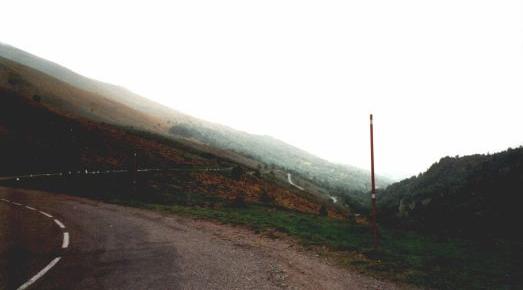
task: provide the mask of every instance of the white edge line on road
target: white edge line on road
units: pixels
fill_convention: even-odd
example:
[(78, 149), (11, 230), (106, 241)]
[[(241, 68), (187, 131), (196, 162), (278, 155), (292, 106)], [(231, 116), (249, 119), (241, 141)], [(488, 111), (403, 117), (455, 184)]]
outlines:
[(26, 289), (39, 279), (44, 275), (53, 267), (60, 261), (61, 257), (57, 257), (54, 259), (44, 268), (29, 280), (19, 287), (18, 290), (22, 290)]
[[(61, 260), (60, 256), (53, 259), (49, 264), (30, 279), (19, 287), (18, 286), (17, 290), (24, 290), (28, 288), (39, 279), (43, 276)], [(64, 232), (63, 237), (62, 248), (68, 248), (70, 241), (70, 237), (68, 232)], [(63, 229), (65, 228), (64, 224), (59, 221), (58, 219), (54, 219), (54, 221), (59, 227)], [(22, 206), (21, 204), (14, 202), (2, 198), (0, 200), (17, 205)], [(38, 211), (42, 214), (50, 218), (53, 217), (49, 214), (42, 211)], [(36, 210), (36, 209), (25, 204), (25, 207), (31, 210)]]
[(54, 221), (60, 228), (64, 229), (65, 227), (66, 226), (57, 219), (54, 219)]
[(64, 232), (63, 235), (63, 239), (62, 248), (68, 248), (69, 244), (69, 238), (70, 240), (69, 234), (68, 232)]
[(50, 218), (53, 218), (53, 216), (45, 212), (41, 211), (39, 211), (40, 213)]

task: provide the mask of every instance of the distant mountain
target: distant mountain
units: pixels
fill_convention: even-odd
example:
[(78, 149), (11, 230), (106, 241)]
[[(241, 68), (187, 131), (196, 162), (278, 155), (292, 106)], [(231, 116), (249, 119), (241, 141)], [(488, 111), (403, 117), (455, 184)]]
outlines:
[[(254, 135), (194, 118), (149, 100), (120, 87), (97, 81), (84, 77), (59, 65), (37, 57), (8, 45), (0, 44), (0, 65), (4, 65), (4, 74), (9, 71), (12, 83), (16, 83), (18, 77), (28, 85), (19, 85), (19, 92), (31, 97), (37, 97), (41, 103), (50, 109), (70, 116), (74, 115), (96, 121), (153, 132), (191, 145), (209, 153), (216, 154), (254, 169), (266, 169), (278, 173), (290, 172), (303, 179), (342, 197), (346, 196), (350, 200), (364, 201), (370, 185), (368, 171), (349, 166), (333, 164), (271, 137)], [(390, 183), (390, 179), (378, 177), (378, 186), (383, 187)], [(285, 181), (286, 175), (280, 174), (279, 178)]]
[(426, 172), (391, 185), (379, 194), (378, 204), (383, 221), (393, 224), (436, 232), (450, 232), (470, 236), (499, 237), (523, 240), (523, 234), (519, 229), (520, 223), (523, 219), (523, 212), (520, 208), (523, 204), (523, 147), (489, 155), (475, 155), (460, 157), (445, 157), (430, 167)]

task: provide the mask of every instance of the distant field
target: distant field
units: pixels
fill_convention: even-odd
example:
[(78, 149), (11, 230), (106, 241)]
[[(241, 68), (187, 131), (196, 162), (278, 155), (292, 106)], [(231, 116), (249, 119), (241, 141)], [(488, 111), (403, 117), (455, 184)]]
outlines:
[(305, 247), (335, 260), (341, 265), (379, 277), (411, 283), (419, 286), (443, 289), (520, 289), (523, 285), (521, 278), (522, 274), (523, 246), (505, 241), (480, 242), (425, 236), (414, 233), (380, 228), (382, 237), (380, 249), (376, 251), (371, 248), (370, 232), (367, 226), (357, 224), (348, 220), (337, 220), (275, 207), (270, 198), (249, 204), (237, 204), (234, 199), (229, 199), (212, 193), (213, 188), (186, 186), (192, 179), (181, 173), (171, 174), (149, 174), (140, 176), (136, 189), (130, 185), (129, 176), (124, 174), (117, 174), (102, 176), (89, 176), (37, 178), (16, 183), (12, 181), (7, 184), (35, 188), (58, 192), (62, 192), (129, 206), (144, 208), (244, 226), (262, 234), (268, 234), (278, 239), (282, 234), (295, 238)]

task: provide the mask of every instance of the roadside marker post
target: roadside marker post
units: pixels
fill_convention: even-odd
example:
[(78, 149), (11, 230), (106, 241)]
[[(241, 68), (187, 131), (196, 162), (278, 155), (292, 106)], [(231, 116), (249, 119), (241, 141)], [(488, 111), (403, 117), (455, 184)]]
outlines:
[(373, 116), (374, 115), (370, 114), (370, 135), (371, 157), (371, 181), (372, 189), (371, 193), (372, 207), (372, 213), (371, 215), (372, 221), (373, 241), (374, 249), (377, 249), (379, 245), (378, 236), (378, 231), (376, 223), (377, 208), (376, 207), (376, 191), (375, 184), (374, 161), (374, 151), (373, 128)]
[(137, 166), (137, 154), (138, 153), (134, 152), (133, 157), (133, 169), (132, 167), (133, 174), (132, 179), (133, 184), (136, 185), (137, 171), (138, 171)]
[(131, 180), (131, 190), (132, 194), (136, 194), (137, 192), (137, 181), (138, 167), (137, 152), (133, 152), (131, 164), (131, 167), (129, 171)]

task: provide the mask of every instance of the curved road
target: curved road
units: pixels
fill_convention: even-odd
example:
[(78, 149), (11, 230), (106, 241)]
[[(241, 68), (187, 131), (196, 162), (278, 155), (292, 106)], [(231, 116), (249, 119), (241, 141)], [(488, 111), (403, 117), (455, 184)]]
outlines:
[[(0, 207), (0, 213), (3, 217), (1, 225), (4, 234), (0, 240), (0, 252), (5, 253), (5, 258), (3, 261), (3, 268), (7, 269), (6, 274), (0, 281), (1, 288), (14, 288), (19, 285), (18, 289), (23, 290), (29, 288), (41, 278), (61, 260), (61, 253), (69, 248), (70, 242), (70, 235), (65, 226), (61, 221), (50, 214), (32, 206), (9, 200), (4, 198), (0, 198), (5, 208)], [(48, 227), (53, 221), (60, 230), (62, 238), (61, 245), (62, 250), (59, 254), (55, 250), (56, 246), (48, 243), (55, 240), (54, 236), (49, 237), (41, 233), (56, 234)], [(39, 271), (29, 279), (25, 280), (27, 275), (26, 271), (42, 263), (42, 259), (51, 255), (49, 263), (43, 267), (39, 266)]]
[[(287, 173), (287, 179), (289, 184), (294, 187), (302, 191), (306, 190), (302, 187), (298, 185), (293, 182), (291, 173)], [(337, 203), (337, 198), (333, 196), (329, 195), (328, 196), (332, 201), (333, 203)]]
[[(286, 288), (311, 289), (392, 289), (398, 286), (328, 265), (315, 255), (299, 250), (298, 246), (287, 239), (268, 239), (244, 229), (144, 210), (108, 204), (81, 198), (37, 191), (0, 187), (0, 198), (38, 209), (54, 217), (50, 218), (34, 210), (0, 201), (0, 288), (16, 289), (44, 268), (57, 257), (62, 257), (53, 267), (32, 285), (28, 289), (277, 289)], [(64, 231), (70, 233), (70, 243), (64, 248)], [(59, 219), (65, 228), (61, 228), (53, 219)]]

